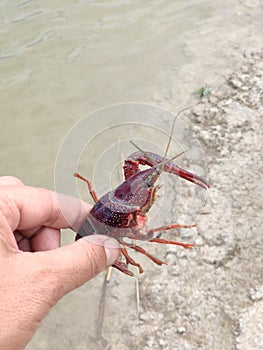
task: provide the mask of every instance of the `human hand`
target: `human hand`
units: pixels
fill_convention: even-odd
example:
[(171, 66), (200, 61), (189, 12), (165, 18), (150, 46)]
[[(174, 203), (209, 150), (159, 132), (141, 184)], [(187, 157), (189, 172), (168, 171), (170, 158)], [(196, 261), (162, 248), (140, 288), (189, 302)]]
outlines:
[[(117, 260), (119, 253), (119, 245), (114, 239), (100, 235), (96, 235), (83, 238), (72, 244), (60, 248), (60, 229), (69, 227), (68, 223), (62, 214), (58, 203), (56, 193), (45, 189), (35, 188), (26, 186), (19, 180), (13, 177), (0, 177), (0, 313), (0, 349), (16, 350), (23, 349), (31, 338), (43, 318), (47, 315), (51, 308), (62, 296), (83, 284)], [(68, 205), (67, 217), (70, 221), (70, 226), (76, 225), (84, 220), (90, 207), (82, 201), (65, 196), (64, 198)]]

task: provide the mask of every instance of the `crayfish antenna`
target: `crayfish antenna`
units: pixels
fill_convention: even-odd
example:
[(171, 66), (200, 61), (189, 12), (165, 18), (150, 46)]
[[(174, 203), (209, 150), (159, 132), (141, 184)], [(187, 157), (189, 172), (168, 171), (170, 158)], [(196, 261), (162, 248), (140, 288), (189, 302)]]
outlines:
[[(164, 159), (162, 165), (161, 172), (165, 171), (164, 170), (165, 163), (169, 161), (170, 160), (166, 160), (166, 159), (171, 142), (173, 133), (174, 131), (176, 121), (179, 115), (186, 110), (187, 110), (193, 107), (192, 105), (187, 107), (186, 107), (179, 111), (174, 118), (172, 125), (172, 126), (168, 141), (164, 155)], [(186, 152), (184, 151), (178, 155), (171, 159), (172, 160), (178, 157), (184, 153)]]
[(185, 150), (187, 151), (183, 151), (176, 155), (171, 158), (172, 159), (167, 160), (167, 163), (169, 161), (173, 161), (175, 159), (188, 152), (190, 150)]
[(130, 141), (131, 144), (141, 152), (142, 152), (149, 161), (151, 161), (154, 166), (158, 165), (158, 164), (152, 157), (148, 155), (146, 151), (145, 151), (140, 147), (137, 145), (132, 141)]
[(131, 144), (141, 152), (142, 152), (149, 161), (156, 167), (161, 168), (161, 173), (163, 172), (165, 164), (179, 157), (187, 152), (188, 152), (188, 150), (180, 152), (180, 153), (174, 156), (170, 159), (166, 159), (167, 154), (170, 146), (172, 134), (174, 129), (176, 119), (183, 111), (188, 109), (192, 107), (193, 106), (190, 106), (185, 108), (178, 113), (174, 119), (172, 129), (169, 138), (165, 153), (162, 163), (157, 163), (149, 154), (136, 144), (135, 143), (134, 141), (130, 141)]
[[(171, 142), (175, 126), (175, 123), (179, 115), (186, 110), (187, 110), (195, 106), (196, 105), (192, 105), (187, 107), (186, 107), (179, 111), (174, 118), (171, 130), (166, 148), (163, 158), (164, 159), (160, 162), (156, 162), (149, 154), (149, 152), (146, 152), (132, 141), (130, 141), (131, 144), (141, 152), (142, 152), (149, 161), (153, 164), (156, 169), (160, 169), (159, 175), (164, 171), (165, 165), (182, 155), (189, 151), (188, 150), (184, 151), (181, 152), (170, 159), (167, 159), (167, 156)], [(186, 179), (189, 181), (194, 183), (204, 188), (205, 189), (210, 188), (210, 187), (204, 180), (197, 176), (177, 167), (178, 171), (177, 175)]]

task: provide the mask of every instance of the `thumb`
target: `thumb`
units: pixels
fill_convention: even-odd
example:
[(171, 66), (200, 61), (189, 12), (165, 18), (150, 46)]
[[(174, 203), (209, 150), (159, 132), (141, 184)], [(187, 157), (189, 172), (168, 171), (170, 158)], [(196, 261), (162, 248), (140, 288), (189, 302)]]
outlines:
[(80, 239), (72, 244), (48, 251), (43, 252), (43, 267), (45, 271), (51, 271), (52, 275), (51, 283), (55, 283), (56, 296), (53, 294), (54, 298), (58, 299), (67, 293), (80, 286), (95, 276), (106, 268), (106, 267), (111, 265), (117, 260), (120, 253), (120, 247), (118, 242), (114, 239), (107, 236), (99, 235), (92, 235)]

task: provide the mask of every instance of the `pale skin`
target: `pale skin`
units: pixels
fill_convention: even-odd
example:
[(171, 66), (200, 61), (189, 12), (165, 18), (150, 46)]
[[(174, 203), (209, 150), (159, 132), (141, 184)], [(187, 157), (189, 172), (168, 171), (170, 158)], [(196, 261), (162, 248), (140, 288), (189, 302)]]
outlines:
[(90, 208), (86, 203), (65, 197), (70, 209), (67, 214), (67, 220), (63, 216), (55, 193), (49, 190), (26, 186), (17, 178), (6, 176), (0, 178), (0, 349), (17, 350), (23, 349), (33, 336), (42, 319), (46, 316), (59, 299), (69, 292), (85, 283), (117, 260), (120, 252), (118, 243), (114, 239), (99, 235), (83, 238), (69, 245), (60, 247), (60, 229), (69, 227), (68, 221), (76, 225), (84, 220)]

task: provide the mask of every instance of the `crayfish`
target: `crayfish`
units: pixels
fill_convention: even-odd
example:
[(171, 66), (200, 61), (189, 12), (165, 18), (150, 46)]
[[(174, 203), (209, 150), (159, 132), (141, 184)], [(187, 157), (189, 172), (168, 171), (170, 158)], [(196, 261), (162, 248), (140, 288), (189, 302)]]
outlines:
[[(125, 258), (126, 262), (119, 260), (115, 262), (113, 266), (122, 272), (133, 277), (133, 273), (128, 268), (129, 264), (137, 267), (140, 273), (144, 272), (141, 265), (134, 260), (128, 253), (126, 246), (145, 255), (158, 265), (166, 264), (164, 262), (155, 257), (139, 246), (125, 241), (126, 237), (133, 241), (138, 240), (167, 244), (177, 245), (186, 248), (192, 248), (193, 244), (189, 244), (173, 241), (158, 237), (154, 237), (155, 233), (167, 230), (181, 228), (190, 228), (197, 225), (183, 225), (175, 223), (155, 228), (148, 229), (147, 224), (147, 214), (156, 199), (156, 194), (160, 186), (155, 185), (162, 172), (165, 172), (179, 176), (205, 189), (210, 187), (208, 183), (200, 177), (178, 167), (173, 161), (154, 153), (140, 150), (133, 153), (126, 159), (123, 166), (125, 181), (115, 189), (107, 193), (99, 198), (94, 190), (90, 181), (82, 176), (78, 173), (73, 174), (78, 178), (84, 181), (87, 185), (90, 193), (95, 203), (82, 225), (77, 234), (76, 239), (87, 235), (100, 234), (107, 235), (115, 238), (121, 244), (121, 253)], [(145, 170), (140, 170), (139, 165), (146, 165), (150, 167)]]

